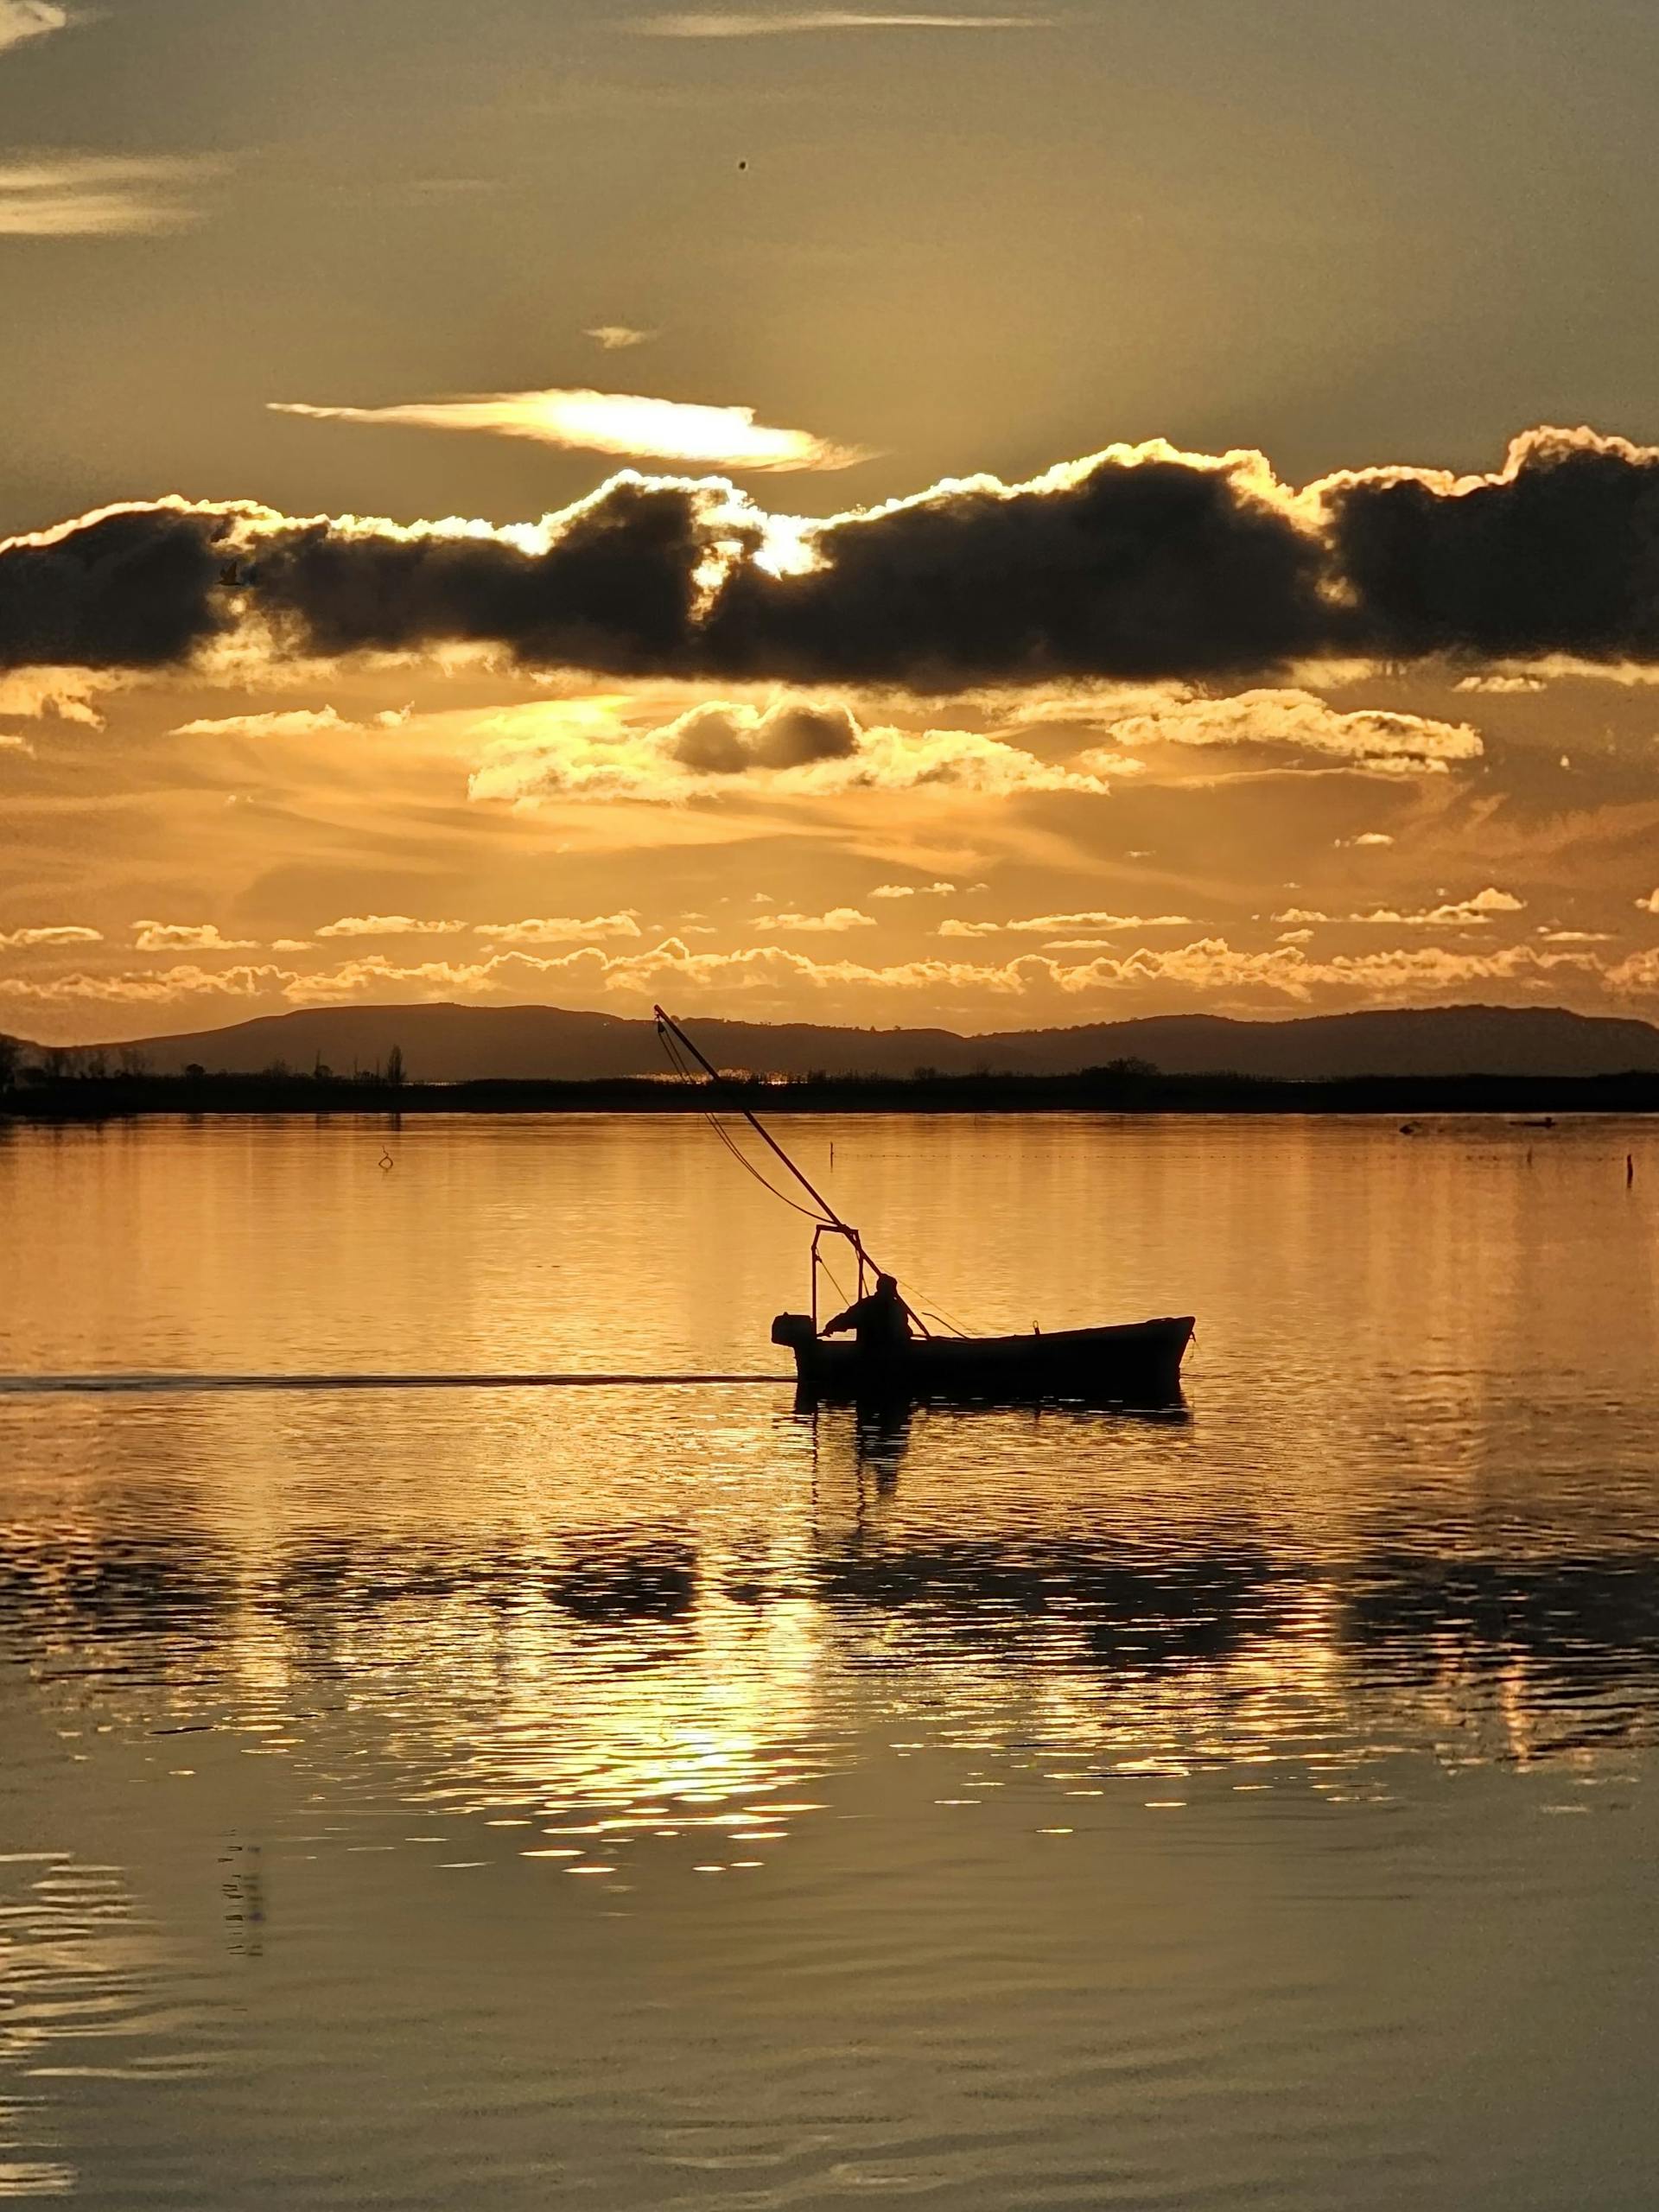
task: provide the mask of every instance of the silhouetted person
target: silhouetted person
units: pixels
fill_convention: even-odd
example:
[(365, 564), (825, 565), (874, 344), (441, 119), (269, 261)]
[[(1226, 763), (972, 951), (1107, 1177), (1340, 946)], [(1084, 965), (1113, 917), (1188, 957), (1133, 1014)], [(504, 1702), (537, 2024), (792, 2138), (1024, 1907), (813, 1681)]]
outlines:
[(872, 1361), (888, 1361), (902, 1355), (911, 1343), (910, 1310), (900, 1294), (895, 1277), (879, 1274), (874, 1291), (824, 1324), (821, 1333), (825, 1337), (853, 1330), (860, 1354)]

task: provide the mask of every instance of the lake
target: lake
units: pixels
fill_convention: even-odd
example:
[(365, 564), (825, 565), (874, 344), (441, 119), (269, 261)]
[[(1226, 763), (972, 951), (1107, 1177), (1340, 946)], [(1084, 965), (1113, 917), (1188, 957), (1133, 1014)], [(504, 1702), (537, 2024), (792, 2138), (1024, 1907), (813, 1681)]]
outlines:
[(964, 2208), (1648, 2209), (1658, 2158), (1659, 1921), (1659, 1130), (1641, 1123), (1246, 1120), (779, 1118), (779, 1131), (921, 1304), (982, 1328), (1198, 1315), (1179, 1414), (918, 1410), (907, 1423), (796, 1413), (788, 1388), (65, 1389), (15, 1379), (569, 1372), (775, 1375), (772, 1313), (804, 1304), (806, 1225), (746, 1177), (696, 1119), (575, 1116), (0, 1128), (8, 1287), (0, 1342), (0, 2197), (99, 2208), (789, 2212), (892, 2198)]

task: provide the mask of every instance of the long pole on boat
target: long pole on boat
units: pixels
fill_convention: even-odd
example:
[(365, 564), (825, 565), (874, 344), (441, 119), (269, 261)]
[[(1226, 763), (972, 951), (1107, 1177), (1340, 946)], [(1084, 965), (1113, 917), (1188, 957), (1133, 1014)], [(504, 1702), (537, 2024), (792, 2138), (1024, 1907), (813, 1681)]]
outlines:
[[(731, 1101), (766, 1144), (806, 1192), (830, 1224), (842, 1230), (858, 1243), (857, 1235), (831, 1206), (740, 1097)], [(653, 1013), (658, 1025), (674, 1034), (712, 1080), (719, 1085), (724, 1079), (683, 1027), (659, 1006), (653, 1006)]]
[[(865, 1249), (861, 1236), (827, 1201), (747, 1104), (733, 1094), (731, 1103), (809, 1196), (824, 1217), (824, 1225), (835, 1228), (849, 1239), (858, 1258), (860, 1289), (861, 1293), (865, 1263), (881, 1273)], [(679, 1024), (658, 1004), (652, 1010), (660, 1032), (672, 1033), (715, 1085), (731, 1090), (731, 1086)], [(906, 1308), (924, 1338), (931, 1335), (924, 1319), (907, 1305)], [(816, 1311), (817, 1239), (814, 1247), (814, 1307)]]

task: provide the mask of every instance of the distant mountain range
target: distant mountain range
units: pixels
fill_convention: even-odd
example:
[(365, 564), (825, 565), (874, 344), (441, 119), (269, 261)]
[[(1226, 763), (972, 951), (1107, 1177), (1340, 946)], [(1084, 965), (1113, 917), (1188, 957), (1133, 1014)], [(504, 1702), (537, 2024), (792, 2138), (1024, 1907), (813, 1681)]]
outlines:
[[(1659, 1028), (1639, 1020), (1582, 1015), (1560, 1009), (1470, 1006), (1246, 1020), (1197, 1014), (973, 1037), (942, 1029), (872, 1029), (692, 1019), (689, 1031), (717, 1066), (765, 1075), (1018, 1072), (1062, 1075), (1129, 1058), (1172, 1075), (1226, 1073), (1296, 1081), (1382, 1076), (1440, 1077), (1474, 1075), (1554, 1077), (1659, 1072)], [(261, 1073), (279, 1063), (307, 1073), (320, 1061), (340, 1075), (385, 1064), (396, 1046), (412, 1081), (593, 1079), (664, 1073), (665, 1063), (651, 1020), (530, 1005), (497, 1007), (423, 1003), (303, 1009), (204, 1032), (134, 1040), (152, 1071)]]

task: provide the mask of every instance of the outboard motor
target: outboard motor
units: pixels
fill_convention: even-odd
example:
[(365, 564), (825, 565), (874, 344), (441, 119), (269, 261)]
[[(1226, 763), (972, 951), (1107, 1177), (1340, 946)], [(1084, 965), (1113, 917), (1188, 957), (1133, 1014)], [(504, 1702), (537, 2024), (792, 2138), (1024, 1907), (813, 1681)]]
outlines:
[(774, 1318), (771, 1330), (771, 1342), (798, 1350), (816, 1341), (817, 1332), (810, 1315), (784, 1312)]

